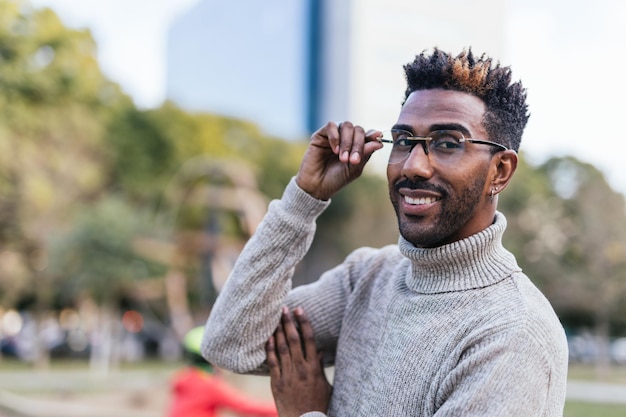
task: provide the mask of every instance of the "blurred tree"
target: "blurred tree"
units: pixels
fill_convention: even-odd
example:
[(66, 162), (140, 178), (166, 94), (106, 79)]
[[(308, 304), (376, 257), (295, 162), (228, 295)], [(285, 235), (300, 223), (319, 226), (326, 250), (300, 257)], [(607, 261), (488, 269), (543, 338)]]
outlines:
[(622, 309), (626, 298), (626, 208), (624, 196), (612, 190), (601, 173), (594, 167), (571, 157), (560, 157), (551, 159), (534, 170), (522, 160), (510, 188), (502, 196), (501, 209), (509, 218), (509, 228), (505, 236), (507, 244), (514, 252), (520, 255), (520, 262), (528, 274), (544, 291), (565, 323), (574, 326), (584, 324), (594, 325), (599, 340), (603, 341), (605, 350), (603, 360), (609, 360), (606, 345), (609, 338), (611, 325), (623, 324)]
[[(76, 203), (95, 199), (103, 192), (107, 177), (107, 158), (102, 145), (104, 128), (115, 107), (131, 105), (129, 99), (112, 83), (101, 74), (95, 58), (95, 45), (89, 32), (70, 30), (64, 27), (53, 12), (46, 9), (38, 11), (29, 8), (27, 3), (15, 0), (0, 0), (0, 246), (4, 254), (15, 259), (12, 270), (4, 270), (0, 282), (0, 293), (3, 303), (13, 303), (18, 297), (33, 296), (39, 312), (49, 303), (51, 295), (39, 281), (45, 279), (45, 270), (49, 257), (43, 240), (50, 232), (70, 221), (73, 207)], [(14, 280), (16, 271), (23, 285), (15, 285), (7, 292), (6, 283)]]
[(285, 183), (297, 168), (300, 156), (305, 150), (302, 142), (287, 142), (265, 136), (252, 123), (209, 114), (186, 112), (169, 101), (157, 109), (142, 111), (132, 108), (122, 108), (110, 124), (107, 137), (112, 163), (112, 185), (127, 194), (141, 200), (154, 202), (158, 200), (170, 181), (187, 161), (201, 155), (207, 155), (212, 158), (244, 163), (255, 170), (262, 191), (273, 197), (279, 196)]
[(258, 189), (278, 195), (291, 176), (295, 173), (305, 145), (299, 142), (288, 142), (264, 136), (257, 127), (247, 122), (206, 114), (185, 112), (169, 101), (153, 110), (122, 109), (109, 126), (108, 140), (112, 164), (111, 189), (121, 192), (137, 203), (153, 207), (158, 218), (155, 227), (167, 232), (158, 242), (143, 241), (143, 249), (161, 247), (163, 253), (154, 255), (168, 266), (169, 271), (165, 278), (168, 304), (174, 329), (179, 336), (184, 335), (194, 324), (194, 312), (206, 312), (214, 297), (212, 270), (225, 259), (220, 254), (231, 253), (234, 247), (241, 247), (264, 213), (266, 203), (259, 204)]
[[(20, 300), (32, 298), (40, 310), (48, 307), (66, 285), (36, 285), (51, 280), (48, 266), (55, 243), (45, 238), (64, 229), (74, 230), (75, 215), (82, 210), (96, 209), (111, 193), (137, 209), (126, 212), (128, 217), (139, 211), (176, 209), (176, 202), (162, 195), (186, 161), (199, 155), (209, 155), (214, 159), (234, 160), (253, 168), (262, 189), (276, 196), (295, 171), (303, 144), (296, 142), (289, 143), (266, 137), (251, 123), (205, 114), (190, 114), (169, 103), (153, 110), (139, 111), (118, 86), (102, 76), (95, 57), (96, 46), (88, 30), (67, 30), (51, 10), (35, 10), (19, 0), (0, 0), (0, 258), (4, 261), (0, 270), (0, 303), (9, 307)], [(185, 210), (180, 213), (174, 231), (167, 239), (176, 241), (178, 233), (187, 233), (190, 228), (205, 227), (196, 218), (207, 210)], [(90, 284), (95, 292), (102, 284), (95, 279)], [(234, 238), (240, 231), (233, 229), (225, 232)], [(76, 275), (67, 274), (68, 283), (72, 283)], [(198, 266), (190, 262), (189, 271)], [(63, 273), (54, 277), (62, 280)]]
[(100, 308), (96, 327), (91, 330), (95, 333), (91, 339), (100, 342), (92, 347), (92, 364), (102, 370), (106, 370), (115, 357), (113, 349), (119, 341), (119, 307), (122, 299), (130, 297), (135, 294), (142, 281), (164, 276), (165, 268), (157, 263), (139, 256), (132, 245), (133, 238), (138, 235), (149, 236), (154, 233), (151, 213), (139, 212), (137, 208), (129, 205), (123, 200), (114, 196), (109, 196), (81, 210), (77, 216), (72, 228), (65, 233), (51, 236), (53, 241), (48, 274), (57, 282), (51, 282), (56, 289), (56, 295), (63, 298), (60, 303), (64, 305), (77, 305), (81, 299), (93, 299)]
[(159, 206), (156, 218), (156, 228), (165, 231), (165, 238), (158, 241), (142, 238), (137, 241), (137, 250), (167, 266), (168, 271), (165, 277), (166, 295), (172, 326), (181, 339), (189, 330), (205, 320), (211, 305), (215, 300), (217, 291), (225, 281), (233, 262), (245, 242), (253, 233), (265, 213), (267, 200), (258, 190), (254, 175), (248, 165), (224, 159), (202, 155), (188, 160), (171, 180), (164, 192), (164, 203)]

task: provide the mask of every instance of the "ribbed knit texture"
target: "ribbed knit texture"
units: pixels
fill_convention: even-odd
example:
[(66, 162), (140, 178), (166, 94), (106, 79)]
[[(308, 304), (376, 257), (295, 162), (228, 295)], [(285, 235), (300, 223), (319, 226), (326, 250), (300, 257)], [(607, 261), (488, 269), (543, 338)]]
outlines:
[(264, 220), (246, 246), (209, 317), (202, 349), (207, 360), (221, 367), (242, 373), (264, 372), (264, 345), (279, 323), (281, 306), (302, 306), (308, 314), (326, 362), (335, 365), (334, 385), (329, 417), (360, 416), (562, 416), (567, 372), (567, 346), (563, 329), (550, 304), (522, 272), (511, 253), (502, 247), (501, 239), (507, 222), (500, 212), (492, 226), (464, 240), (433, 249), (420, 249), (401, 238), (398, 245), (390, 245), (380, 249), (362, 248), (351, 253), (342, 264), (326, 273), (316, 282), (290, 290), (293, 270), (309, 248), (315, 232), (315, 220), (328, 204), (314, 199), (298, 188), (292, 179), (281, 200), (272, 201)]

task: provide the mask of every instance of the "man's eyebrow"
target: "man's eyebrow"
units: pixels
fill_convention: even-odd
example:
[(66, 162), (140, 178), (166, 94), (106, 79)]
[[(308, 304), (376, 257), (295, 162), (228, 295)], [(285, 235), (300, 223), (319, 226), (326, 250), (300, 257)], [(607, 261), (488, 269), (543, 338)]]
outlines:
[[(472, 136), (471, 135), (470, 131), (464, 126), (460, 124), (456, 123), (442, 123), (438, 124), (430, 125), (429, 132), (432, 132), (438, 130), (453, 130), (461, 132), (464, 136), (468, 137)], [(412, 134), (416, 134), (412, 126), (407, 124), (397, 124), (392, 127), (392, 129), (404, 130), (409, 132)]]
[(471, 137), (471, 134), (469, 130), (464, 126), (460, 124), (454, 123), (446, 123), (444, 124), (439, 124), (431, 125), (430, 127), (430, 131), (443, 130), (452, 130), (461, 132), (465, 137)]
[(412, 126), (411, 125), (403, 124), (394, 124), (396, 125), (392, 126), (392, 130), (402, 130), (410, 132), (412, 134), (414, 134), (414, 131)]

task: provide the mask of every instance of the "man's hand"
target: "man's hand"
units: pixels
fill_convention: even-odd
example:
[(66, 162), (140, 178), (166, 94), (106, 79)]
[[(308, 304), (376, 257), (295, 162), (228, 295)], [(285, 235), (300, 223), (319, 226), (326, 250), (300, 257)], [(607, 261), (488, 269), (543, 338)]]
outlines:
[(278, 411), (280, 417), (298, 417), (307, 412), (314, 411), (327, 412), (331, 393), (331, 387), (326, 378), (321, 363), (321, 358), (317, 352), (312, 328), (302, 308), (298, 307), (293, 312), (299, 326), (298, 330), (286, 306), (283, 310), (281, 323), (266, 345), (267, 359), (270, 371), (271, 387)]
[(303, 159), (296, 180), (299, 187), (317, 199), (327, 200), (346, 185), (361, 175), (365, 165), (373, 153), (384, 146), (376, 139), (380, 134), (379, 130), (366, 133), (361, 126), (355, 126), (351, 123), (346, 121), (338, 125), (333, 122), (328, 123), (312, 135), (311, 140)]

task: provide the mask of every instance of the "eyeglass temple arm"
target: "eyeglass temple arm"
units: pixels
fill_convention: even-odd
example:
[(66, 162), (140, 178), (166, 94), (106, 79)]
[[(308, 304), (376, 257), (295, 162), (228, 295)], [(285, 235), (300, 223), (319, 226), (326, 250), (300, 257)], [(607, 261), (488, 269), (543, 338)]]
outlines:
[(475, 139), (465, 139), (469, 142), (473, 143), (489, 145), (497, 147), (503, 150), (509, 150), (509, 148), (502, 144), (490, 141), (481, 140)]
[[(419, 143), (425, 143), (433, 139), (429, 137), (409, 137), (411, 138), (406, 138), (404, 139), (414, 143), (412, 146), (414, 146), (418, 144)], [(385, 143), (394, 144), (394, 140), (390, 139), (378, 138), (376, 140), (382, 143)]]
[[(427, 136), (423, 137), (419, 137), (415, 136), (417, 137), (408, 137), (403, 140), (407, 140), (416, 144), (421, 142), (424, 143), (432, 140), (432, 138)], [(376, 138), (377, 141), (384, 143), (388, 143), (392, 144), (394, 143), (394, 139)]]

